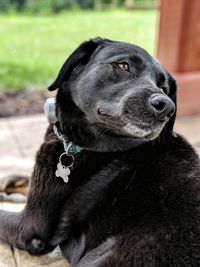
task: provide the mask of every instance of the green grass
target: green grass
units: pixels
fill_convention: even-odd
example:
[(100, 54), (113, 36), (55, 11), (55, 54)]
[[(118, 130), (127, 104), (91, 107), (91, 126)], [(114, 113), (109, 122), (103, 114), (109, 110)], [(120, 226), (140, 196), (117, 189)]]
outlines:
[(53, 81), (66, 57), (83, 41), (97, 36), (134, 43), (143, 47), (153, 55), (155, 51), (155, 39), (157, 12), (152, 10), (150, 11), (133, 11), (118, 10), (114, 11), (100, 11), (96, 12), (92, 11), (76, 11), (64, 13), (58, 16), (0, 16), (0, 34), (1, 38), (0, 45), (0, 91), (10, 90), (14, 91), (23, 90), (29, 88), (33, 88), (41, 90), (45, 89), (49, 83)]

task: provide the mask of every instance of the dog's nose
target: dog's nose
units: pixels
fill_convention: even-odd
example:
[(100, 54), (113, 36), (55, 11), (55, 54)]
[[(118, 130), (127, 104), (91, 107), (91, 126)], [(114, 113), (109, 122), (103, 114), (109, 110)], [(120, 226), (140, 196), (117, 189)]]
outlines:
[(154, 94), (150, 96), (149, 101), (149, 105), (153, 113), (153, 114), (157, 119), (162, 120), (168, 118), (169, 118), (174, 114), (175, 110), (175, 105), (170, 98), (164, 95), (160, 94)]

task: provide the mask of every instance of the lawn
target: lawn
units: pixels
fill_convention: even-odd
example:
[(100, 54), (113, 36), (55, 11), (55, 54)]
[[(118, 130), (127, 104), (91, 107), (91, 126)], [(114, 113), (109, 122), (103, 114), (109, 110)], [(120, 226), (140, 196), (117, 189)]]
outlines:
[(68, 12), (55, 16), (30, 16), (26, 15), (20, 16), (0, 16), (0, 34), (1, 38), (0, 45), (0, 90), (16, 91), (31, 88), (42, 90), (46, 88), (49, 83), (54, 79), (61, 65), (69, 54), (83, 41), (93, 37), (99, 36), (117, 40), (125, 41), (137, 44), (143, 47), (152, 54), (155, 54), (155, 41), (157, 14), (157, 10), (141, 11), (135, 11), (116, 10), (112, 11), (74, 11)]

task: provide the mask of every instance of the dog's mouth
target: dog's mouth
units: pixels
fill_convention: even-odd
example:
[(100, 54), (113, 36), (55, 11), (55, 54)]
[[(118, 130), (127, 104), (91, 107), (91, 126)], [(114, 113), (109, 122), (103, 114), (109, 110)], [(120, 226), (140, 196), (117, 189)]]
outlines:
[(114, 134), (119, 136), (122, 137), (130, 137), (140, 139), (153, 140), (158, 137), (165, 125), (168, 120), (163, 120), (156, 122), (153, 119), (147, 122), (140, 120), (142, 119), (132, 120), (125, 116), (112, 116), (108, 114), (100, 112), (102, 110), (98, 110), (97, 122)]
[(112, 103), (104, 101), (98, 102), (98, 106), (94, 111), (97, 122), (98, 122), (104, 125), (104, 127), (110, 129), (114, 133), (118, 135), (135, 138), (139, 139), (152, 140), (158, 137), (161, 132), (166, 124), (175, 112), (175, 106), (171, 99), (167, 96), (161, 93), (151, 93), (153, 94), (143, 97), (129, 96), (114, 101)]

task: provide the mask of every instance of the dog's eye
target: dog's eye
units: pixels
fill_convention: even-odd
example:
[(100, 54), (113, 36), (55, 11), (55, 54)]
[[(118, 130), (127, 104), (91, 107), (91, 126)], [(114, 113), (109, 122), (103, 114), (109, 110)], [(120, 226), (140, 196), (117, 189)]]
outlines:
[(120, 69), (125, 71), (129, 71), (129, 64), (125, 62), (119, 62), (121, 63), (116, 63), (116, 66), (120, 68)]

